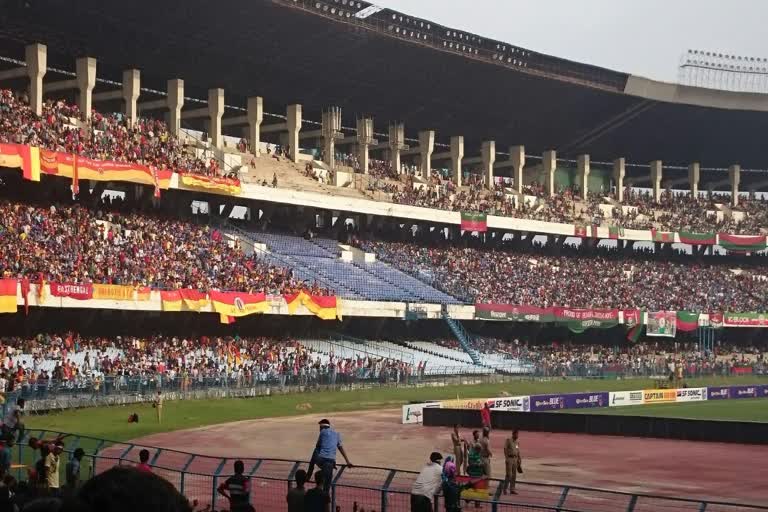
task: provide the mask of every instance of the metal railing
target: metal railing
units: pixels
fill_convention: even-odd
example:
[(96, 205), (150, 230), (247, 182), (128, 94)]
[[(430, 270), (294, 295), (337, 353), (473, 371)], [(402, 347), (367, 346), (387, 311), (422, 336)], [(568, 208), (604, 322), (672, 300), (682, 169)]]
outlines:
[[(556, 512), (606, 512), (642, 510), (693, 511), (715, 510), (725, 512), (768, 510), (765, 506), (698, 499), (675, 498), (648, 494), (621, 492), (578, 486), (517, 481), (517, 495), (503, 495), (502, 480), (492, 479), (487, 499), (472, 499), (486, 512), (531, 510)], [(77, 447), (86, 451), (81, 466), (81, 478), (87, 479), (114, 466), (136, 465), (140, 450), (147, 449), (150, 453), (150, 464), (154, 473), (165, 478), (197, 506), (220, 510), (227, 508), (226, 500), (216, 494), (217, 486), (230, 476), (235, 459), (202, 455), (170, 449), (130, 443), (123, 443), (83, 436), (72, 436), (65, 439), (65, 452), (69, 457)], [(391, 468), (356, 466), (352, 468), (340, 464), (335, 474), (331, 488), (332, 511), (338, 508), (343, 512), (364, 509), (368, 511), (397, 512), (410, 510), (410, 489), (418, 473)], [(287, 506), (285, 497), (297, 470), (309, 466), (305, 461), (243, 457), (246, 475), (252, 479), (251, 502), (256, 510), (285, 511)], [(32, 466), (39, 455), (21, 441), (14, 449), (12, 460), (19, 463), (15, 470), (18, 479), (25, 478), (25, 467)], [(53, 439), (62, 433), (49, 431), (31, 431), (28, 436), (40, 439)], [(434, 510), (442, 509), (441, 497), (437, 496)], [(59, 464), (62, 472), (67, 464)]]
[(392, 370), (373, 372), (366, 368), (352, 374), (325, 371), (309, 372), (298, 374), (269, 374), (250, 380), (224, 373), (220, 375), (194, 379), (183, 377), (169, 378), (158, 374), (142, 377), (108, 377), (102, 380), (83, 378), (67, 381), (48, 380), (41, 382), (26, 383), (7, 393), (2, 409), (20, 397), (26, 400), (26, 411), (32, 414), (64, 409), (101, 406), (122, 405), (151, 401), (155, 392), (161, 389), (166, 400), (191, 399), (240, 398), (296, 393), (364, 389), (383, 387), (442, 387), (448, 385), (468, 385), (486, 383), (499, 383), (511, 381), (514, 377), (492, 373), (483, 374), (481, 367), (467, 367), (463, 373), (457, 367), (433, 367), (428, 375), (420, 374), (415, 368), (412, 374), (396, 373)]
[[(72, 408), (118, 405), (151, 401), (155, 392), (161, 389), (166, 400), (191, 399), (240, 398), (296, 393), (364, 389), (383, 387), (420, 387), (510, 382), (525, 379), (560, 379), (564, 377), (579, 379), (624, 379), (639, 378), (668, 379), (671, 370), (665, 365), (647, 365), (637, 368), (630, 368), (599, 364), (572, 364), (567, 367), (555, 365), (530, 365), (524, 360), (510, 359), (510, 365), (428, 366), (424, 368), (412, 367), (410, 374), (397, 368), (358, 368), (351, 372), (331, 371), (326, 368), (305, 368), (298, 372), (282, 373), (276, 371), (254, 372), (251, 377), (224, 371), (214, 375), (193, 377), (177, 375), (173, 379), (160, 373), (141, 376), (110, 376), (105, 378), (81, 377), (66, 381), (48, 380), (25, 382), (6, 394), (6, 400), (0, 409), (20, 398), (27, 400), (26, 412), (37, 413)], [(686, 368), (682, 378), (715, 377), (728, 377), (735, 374), (727, 367), (710, 368)], [(768, 375), (768, 366), (760, 363), (749, 366), (753, 375)]]

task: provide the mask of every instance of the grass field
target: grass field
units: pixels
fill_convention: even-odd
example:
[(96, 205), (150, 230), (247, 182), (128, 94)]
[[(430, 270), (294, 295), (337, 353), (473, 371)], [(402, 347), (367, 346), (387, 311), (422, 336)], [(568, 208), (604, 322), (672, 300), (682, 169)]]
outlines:
[(740, 399), (738, 400), (719, 400), (696, 402), (616, 407), (574, 410), (565, 412), (633, 416), (644, 416), (706, 420), (722, 420), (739, 421), (768, 422), (768, 399)]
[[(28, 429), (68, 432), (118, 441), (123, 441), (151, 434), (237, 421), (270, 417), (292, 416), (310, 413), (333, 413), (396, 407), (410, 402), (436, 399), (496, 397), (506, 393), (510, 395), (523, 395), (566, 392), (611, 391), (646, 389), (653, 387), (653, 381), (646, 379), (598, 380), (517, 381), (512, 383), (420, 388), (396, 388), (388, 387), (354, 391), (320, 392), (271, 396), (245, 399), (187, 400), (166, 403), (163, 410), (163, 424), (157, 424), (152, 408), (144, 403), (127, 406), (82, 409), (29, 417), (26, 422)], [(768, 379), (756, 377), (689, 379), (688, 386), (727, 385), (768, 383)], [(128, 424), (127, 419), (131, 412), (137, 412), (141, 418), (140, 424)], [(643, 412), (652, 410), (673, 411), (668, 405), (660, 406), (645, 406)], [(626, 407), (616, 412), (620, 414), (636, 414), (637, 407)], [(741, 409), (741, 404), (752, 400), (738, 400), (734, 410)], [(689, 410), (703, 404), (692, 403)], [(722, 401), (727, 405), (734, 401)], [(766, 400), (763, 412), (768, 406)], [(747, 414), (742, 411), (734, 414)]]

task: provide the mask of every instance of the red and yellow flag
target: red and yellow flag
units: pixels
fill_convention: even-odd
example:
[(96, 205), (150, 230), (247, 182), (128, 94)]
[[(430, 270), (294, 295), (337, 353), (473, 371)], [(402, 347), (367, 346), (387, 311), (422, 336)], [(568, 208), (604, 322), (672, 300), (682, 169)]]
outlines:
[(180, 174), (182, 184), (188, 187), (211, 190), (233, 195), (241, 194), (241, 184), (238, 179), (230, 178), (223, 178), (192, 174)]
[(208, 305), (209, 303), (206, 293), (191, 289), (181, 289), (179, 292), (185, 308), (192, 311), (199, 311)]
[(22, 144), (0, 144), (0, 166), (12, 168), (21, 168), (25, 179), (33, 181), (40, 181), (41, 164), (40, 153), (40, 148)]
[(0, 313), (16, 313), (18, 309), (17, 306), (17, 279), (2, 279), (0, 282)]
[(289, 314), (295, 314), (297, 307), (301, 305), (320, 318), (325, 320), (342, 319), (341, 304), (337, 297), (333, 296), (324, 296), (310, 295), (303, 291), (297, 294), (287, 295), (283, 296), (288, 306), (288, 310)]
[(222, 315), (234, 317), (240, 317), (253, 314), (264, 313), (269, 310), (269, 304), (264, 293), (254, 294), (235, 292), (223, 292), (211, 290), (209, 295), (214, 311)]
[(182, 300), (180, 292), (176, 290), (172, 291), (160, 291), (161, 296), (162, 308), (163, 311), (176, 312), (181, 311), (182, 307)]
[(151, 297), (151, 288), (144, 286), (137, 286), (136, 289), (136, 301), (149, 301)]

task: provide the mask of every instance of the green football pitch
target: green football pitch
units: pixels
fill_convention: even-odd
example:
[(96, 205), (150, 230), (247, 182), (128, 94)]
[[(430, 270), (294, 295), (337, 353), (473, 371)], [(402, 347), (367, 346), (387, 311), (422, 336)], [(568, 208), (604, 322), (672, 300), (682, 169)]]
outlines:
[[(636, 390), (654, 388), (654, 382), (648, 379), (629, 379), (625, 380), (518, 380), (508, 383), (434, 387), (385, 387), (351, 391), (331, 391), (267, 396), (245, 399), (191, 400), (167, 401), (163, 410), (163, 423), (158, 425), (154, 418), (154, 412), (148, 404), (80, 409), (27, 417), (26, 424), (28, 429), (67, 432), (119, 441), (133, 439), (151, 434), (244, 420), (315, 413), (328, 414), (376, 409), (393, 408), (412, 402), (458, 398), (485, 398), (554, 393)], [(736, 400), (725, 400), (720, 402), (596, 409), (591, 409), (583, 412), (663, 415), (674, 414), (678, 417), (715, 417), (719, 419), (749, 419), (755, 421), (768, 421), (768, 401)], [(746, 377), (689, 379), (687, 383), (690, 387), (768, 383), (768, 378)], [(140, 414), (140, 423), (128, 424), (128, 415), (134, 412)]]
[(702, 420), (717, 420), (763, 422), (768, 422), (768, 399), (739, 399), (737, 400), (718, 400), (695, 402), (663, 404), (600, 408), (562, 411), (566, 412), (630, 416), (645, 416)]

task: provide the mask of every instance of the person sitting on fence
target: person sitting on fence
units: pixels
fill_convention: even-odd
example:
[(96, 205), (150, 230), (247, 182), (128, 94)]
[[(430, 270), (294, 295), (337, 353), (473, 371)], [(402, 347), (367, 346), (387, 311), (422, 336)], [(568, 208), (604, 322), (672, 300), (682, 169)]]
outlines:
[(288, 512), (304, 512), (304, 501), (306, 492), (305, 487), (305, 483), (307, 479), (307, 474), (305, 470), (300, 469), (295, 472), (295, 480), (296, 486), (290, 489), (287, 494), (286, 499), (288, 507)]
[(340, 434), (331, 428), (330, 420), (323, 419), (318, 423), (320, 431), (316, 445), (311, 458), (308, 475), (312, 475), (315, 464), (324, 474), (324, 491), (329, 492), (333, 479), (333, 472), (336, 466), (336, 451), (340, 451), (346, 462), (348, 467), (352, 469), (353, 465), (349, 460), (342, 444), (342, 439)]
[(217, 492), (229, 500), (230, 508), (230, 512), (253, 512), (254, 508), (250, 503), (251, 483), (250, 478), (243, 475), (244, 471), (244, 464), (240, 459), (234, 462), (234, 472), (235, 474), (219, 485)]

